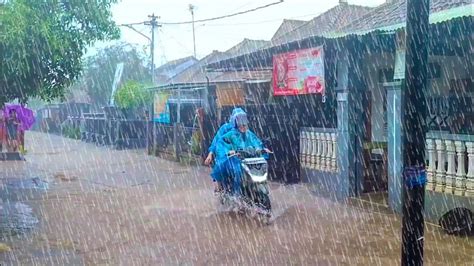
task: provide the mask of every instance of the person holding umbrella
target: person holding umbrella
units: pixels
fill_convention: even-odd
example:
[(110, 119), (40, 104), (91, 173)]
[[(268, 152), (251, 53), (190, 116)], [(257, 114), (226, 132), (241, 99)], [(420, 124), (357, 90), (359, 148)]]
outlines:
[(8, 104), (3, 108), (3, 112), (6, 118), (5, 119), (6, 123), (5, 127), (7, 135), (7, 142), (10, 150), (18, 151), (19, 148), (23, 155), (26, 151), (24, 149), (24, 132), (32, 127), (35, 122), (34, 114), (33, 111), (20, 104)]
[(12, 108), (9, 112), (9, 116), (6, 123), (7, 135), (7, 144), (9, 148), (10, 151), (16, 152), (18, 148), (18, 130), (21, 124), (17, 116), (16, 110)]

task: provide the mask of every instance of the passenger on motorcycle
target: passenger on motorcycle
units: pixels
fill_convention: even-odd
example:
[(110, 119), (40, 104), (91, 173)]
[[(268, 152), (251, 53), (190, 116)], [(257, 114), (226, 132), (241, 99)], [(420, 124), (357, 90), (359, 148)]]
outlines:
[(235, 115), (234, 129), (225, 134), (224, 134), (217, 144), (217, 154), (216, 161), (222, 162), (220, 164), (216, 164), (211, 175), (216, 180), (221, 182), (225, 188), (229, 188), (229, 176), (232, 180), (232, 191), (235, 196), (240, 196), (241, 194), (240, 188), (243, 175), (241, 167), (241, 160), (236, 156), (228, 156), (233, 155), (240, 150), (247, 150), (249, 149), (270, 151), (263, 147), (262, 141), (252, 132), (248, 128), (248, 119), (246, 113), (239, 113)]
[[(245, 111), (241, 108), (234, 108), (228, 122), (222, 125), (217, 132), (208, 150), (208, 155), (204, 163), (207, 165), (211, 165), (214, 161), (214, 166), (222, 164), (224, 156), (218, 156), (217, 146), (218, 142), (222, 137), (224, 135), (230, 131), (235, 128), (235, 116), (238, 114), (245, 114)], [(220, 180), (212, 179), (217, 184), (215, 190), (217, 191), (221, 190), (222, 186), (221, 187)]]

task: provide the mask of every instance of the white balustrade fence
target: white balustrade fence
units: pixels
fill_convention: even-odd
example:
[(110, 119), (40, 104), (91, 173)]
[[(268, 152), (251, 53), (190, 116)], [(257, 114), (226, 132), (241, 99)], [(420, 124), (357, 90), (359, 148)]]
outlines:
[(309, 128), (303, 128), (300, 132), (300, 155), (301, 167), (326, 172), (338, 172), (337, 157), (337, 134), (335, 129)]
[(426, 147), (428, 163), (427, 170), (428, 183), (425, 189), (462, 196), (474, 197), (474, 135), (466, 135), (434, 134), (432, 133), (427, 135)]

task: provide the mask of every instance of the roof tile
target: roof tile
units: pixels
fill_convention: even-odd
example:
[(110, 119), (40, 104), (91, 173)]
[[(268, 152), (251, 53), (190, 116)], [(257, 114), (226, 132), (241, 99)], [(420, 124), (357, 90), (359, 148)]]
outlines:
[[(406, 0), (399, 0), (380, 5), (360, 18), (347, 25), (340, 30), (343, 32), (353, 32), (369, 30), (406, 22)], [(430, 13), (434, 13), (445, 10), (461, 6), (472, 4), (472, 0), (431, 0), (430, 7)]]

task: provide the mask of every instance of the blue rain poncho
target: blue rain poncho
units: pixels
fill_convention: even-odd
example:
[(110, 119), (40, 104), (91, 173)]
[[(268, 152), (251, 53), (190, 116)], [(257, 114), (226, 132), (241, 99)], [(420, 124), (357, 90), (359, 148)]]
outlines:
[(232, 150), (236, 151), (241, 150), (245, 150), (251, 148), (257, 150), (263, 150), (263, 144), (259, 138), (252, 132), (248, 129), (245, 133), (241, 133), (237, 128), (236, 124), (233, 129), (227, 133), (223, 135), (217, 144), (217, 151), (216, 164), (211, 175), (215, 180), (223, 183), (224, 187), (228, 186), (228, 178), (231, 177), (233, 182), (232, 186), (234, 194), (239, 195), (240, 193), (240, 186), (243, 174), (241, 167), (241, 160), (237, 157), (228, 158), (227, 154)]
[(217, 132), (208, 150), (209, 153), (213, 153), (216, 158), (217, 156), (217, 145), (219, 140), (227, 133), (233, 129), (234, 129), (235, 125), (235, 119), (236, 115), (241, 114), (245, 114), (245, 111), (241, 108), (234, 108), (228, 122), (222, 125)]
[[(256, 150), (260, 149), (261, 151), (263, 148), (263, 143), (252, 131), (248, 130), (244, 133), (241, 133), (238, 129), (234, 128), (223, 136), (218, 143), (217, 148), (218, 154), (222, 157), (227, 157), (228, 152), (232, 150), (236, 151), (241, 150), (245, 150), (250, 148)], [(225, 159), (223, 158), (219, 158), (220, 160)]]

